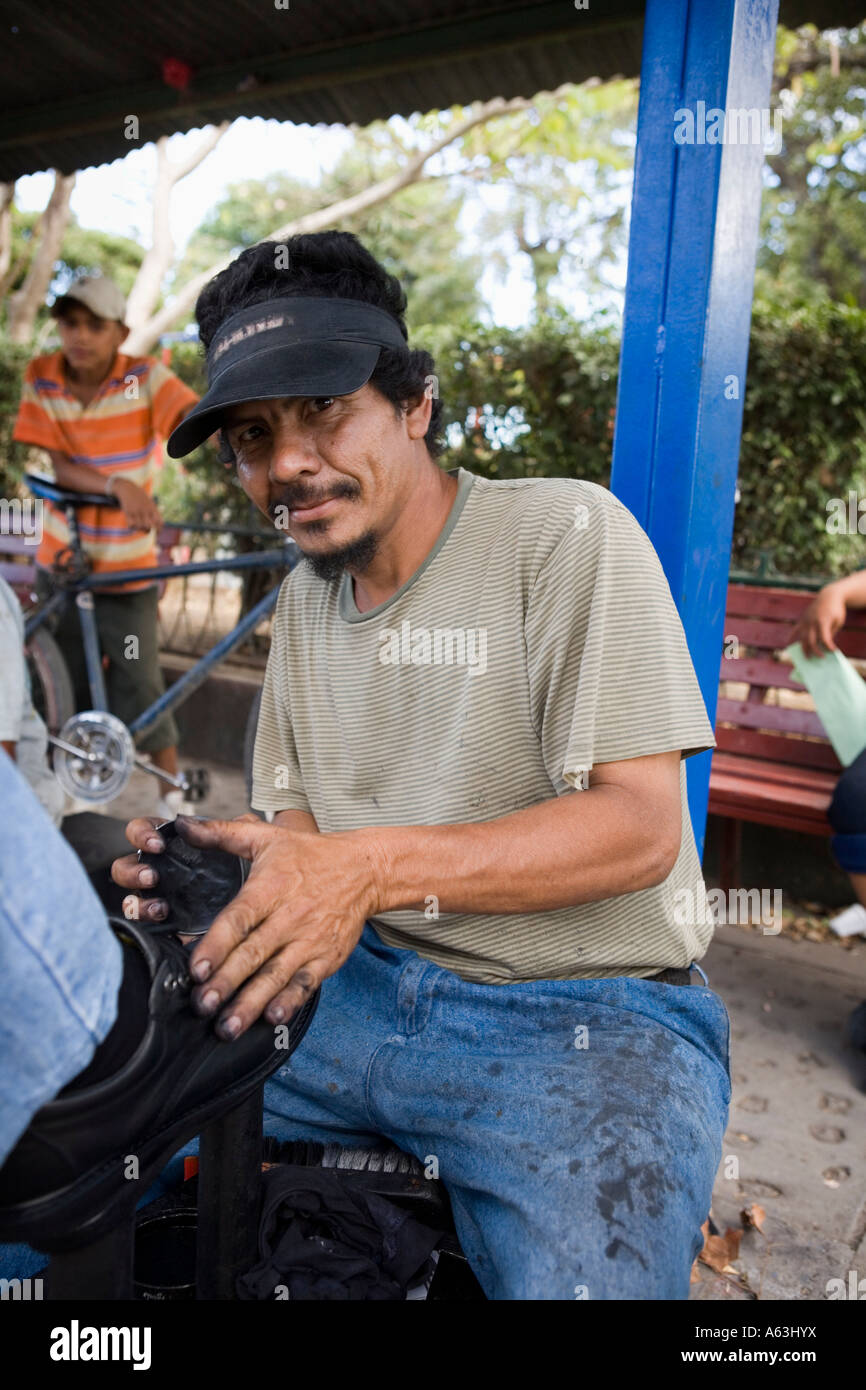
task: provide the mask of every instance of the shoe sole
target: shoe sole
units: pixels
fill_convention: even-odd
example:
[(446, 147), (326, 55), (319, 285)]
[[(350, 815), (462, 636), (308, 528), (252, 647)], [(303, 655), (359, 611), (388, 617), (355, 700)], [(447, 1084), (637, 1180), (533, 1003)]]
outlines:
[[(285, 1056), (263, 1062), (252, 1073), (220, 1093), (218, 1108), (212, 1100), (203, 1102), (137, 1145), (136, 1155), (140, 1161), (139, 1178), (128, 1183), (130, 1188), (117, 1190), (92, 1216), (93, 1196), (106, 1181), (114, 1183), (128, 1155), (116, 1154), (59, 1191), (9, 1207), (0, 1208), (0, 1240), (23, 1241), (50, 1254), (73, 1250), (100, 1238), (117, 1226), (124, 1216), (132, 1217), (140, 1197), (177, 1150), (197, 1135), (205, 1124), (231, 1112), (290, 1057), (304, 1037), (315, 1013), (318, 999), (317, 995), (302, 1008), (297, 1017), (298, 1032)], [(127, 1149), (134, 1148), (134, 1141), (130, 1140)]]

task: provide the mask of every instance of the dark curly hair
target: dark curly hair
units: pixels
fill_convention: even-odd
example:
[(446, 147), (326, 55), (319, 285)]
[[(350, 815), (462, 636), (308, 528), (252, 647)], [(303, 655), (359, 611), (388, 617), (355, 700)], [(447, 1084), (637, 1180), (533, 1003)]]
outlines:
[[(407, 344), (407, 351), (382, 347), (369, 383), (393, 405), (398, 420), (407, 402), (414, 404), (422, 397), (432, 376), (435, 386), (434, 359), (427, 351), (408, 348), (408, 334), (403, 316), (408, 302), (398, 279), (386, 271), (354, 234), (333, 229), (316, 233), (295, 235), (282, 243), (262, 242), (244, 251), (200, 292), (195, 311), (203, 346), (206, 351), (221, 324), (234, 313), (265, 300), (302, 295), (349, 298), (364, 301), (385, 310), (396, 321)], [(430, 421), (424, 441), (433, 460), (443, 452), (444, 442), (441, 434), (442, 404), (434, 388)], [(224, 438), (221, 456), (229, 462), (234, 458)], [(285, 248), (285, 255), (276, 256), (277, 249)]]

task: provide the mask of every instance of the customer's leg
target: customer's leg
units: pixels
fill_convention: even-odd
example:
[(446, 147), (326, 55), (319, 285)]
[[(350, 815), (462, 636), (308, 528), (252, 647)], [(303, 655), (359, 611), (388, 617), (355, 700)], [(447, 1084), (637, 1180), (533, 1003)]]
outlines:
[(414, 1152), (449, 1188), (460, 1241), (488, 1297), (500, 1299), (687, 1299), (691, 1265), (700, 1249), (725, 1128), (729, 1096), (727, 1015), (721, 1000), (709, 989), (624, 980), (477, 987), (421, 962), (415, 980), (406, 975), (397, 1030), (376, 1055), (369, 1076), (370, 1116), (402, 1147)]
[(835, 833), (831, 841), (831, 848), (838, 864), (848, 872), (858, 901), (866, 907), (866, 748), (840, 775), (827, 815)]
[(0, 801), (5, 813), (0, 839), (0, 876), (4, 885), (0, 905), (0, 976), (4, 984), (5, 1006), (0, 1015), (0, 1163), (39, 1108), (89, 1064), (98, 1044), (107, 1036), (116, 1017), (118, 992), (122, 974), (122, 952), (83, 868), (5, 753), (0, 754)]

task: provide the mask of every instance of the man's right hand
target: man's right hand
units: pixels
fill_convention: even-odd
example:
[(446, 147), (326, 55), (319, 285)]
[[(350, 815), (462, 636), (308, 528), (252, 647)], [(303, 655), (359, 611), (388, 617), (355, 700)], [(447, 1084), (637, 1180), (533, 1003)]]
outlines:
[(790, 642), (799, 641), (806, 657), (822, 657), (829, 651), (836, 651), (834, 636), (845, 624), (847, 613), (846, 603), (836, 585), (831, 583), (820, 591), (816, 597), (803, 612), (790, 638)]
[(134, 482), (126, 480), (119, 480), (114, 483), (114, 494), (130, 527), (143, 530), (155, 529), (161, 525), (162, 517), (157, 505), (144, 489)]

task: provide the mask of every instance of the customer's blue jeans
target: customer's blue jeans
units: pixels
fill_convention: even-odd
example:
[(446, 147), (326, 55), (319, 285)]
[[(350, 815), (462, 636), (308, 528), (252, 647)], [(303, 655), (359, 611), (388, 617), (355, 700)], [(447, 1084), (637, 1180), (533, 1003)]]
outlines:
[(97, 1046), (115, 1021), (122, 968), (122, 949), (107, 924), (105, 912), (80, 863), (6, 753), (0, 749), (0, 977), (5, 998), (0, 1014), (0, 1164), (28, 1124), (33, 1114), (89, 1063)]
[[(449, 1189), (460, 1241), (488, 1297), (503, 1299), (685, 1299), (720, 1157), (729, 1099), (727, 1012), (718, 996), (705, 986), (681, 987), (627, 978), (491, 986), (472, 984), (409, 951), (386, 947), (368, 923), (352, 956), (323, 986), (319, 1009), (300, 1047), (266, 1087), (266, 1132), (278, 1136), (374, 1147), (388, 1139), (419, 1158)], [(9, 1115), (3, 1133), (8, 1149), (36, 1109), (84, 1067), (112, 1024), (121, 966), (119, 948), (82, 869), (6, 756), (0, 752), (0, 797), (6, 819), (0, 834), (0, 962), (7, 999), (0, 1020), (0, 1096)], [(44, 1265), (44, 1257), (22, 1246), (0, 1248), (0, 1275), (23, 1277)]]
[(835, 833), (831, 840), (831, 849), (840, 867), (850, 873), (866, 873), (866, 748), (844, 769), (837, 783), (827, 815)]

